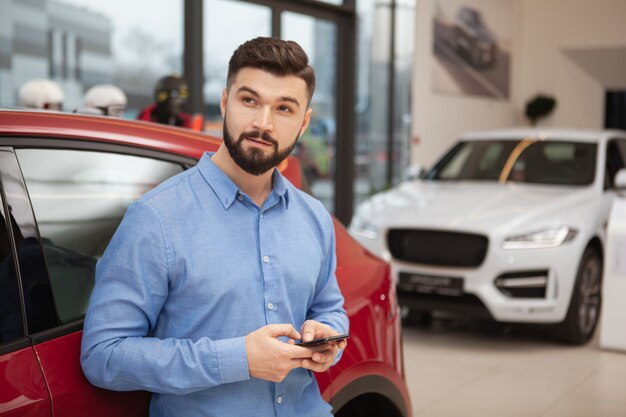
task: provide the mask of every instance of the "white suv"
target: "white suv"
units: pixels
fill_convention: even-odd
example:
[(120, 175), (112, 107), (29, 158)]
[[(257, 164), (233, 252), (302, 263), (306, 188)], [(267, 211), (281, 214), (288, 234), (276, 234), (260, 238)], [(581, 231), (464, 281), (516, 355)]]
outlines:
[(487, 316), (501, 322), (556, 323), (555, 334), (562, 340), (572, 343), (584, 343), (592, 337), (599, 318), (604, 247), (607, 218), (615, 195), (613, 178), (626, 161), (626, 131), (594, 131), (513, 129), (466, 134), (420, 180), (404, 182), (391, 190), (374, 196), (357, 206), (349, 231), (368, 249), (391, 263), (401, 304), (414, 311), (446, 310)]

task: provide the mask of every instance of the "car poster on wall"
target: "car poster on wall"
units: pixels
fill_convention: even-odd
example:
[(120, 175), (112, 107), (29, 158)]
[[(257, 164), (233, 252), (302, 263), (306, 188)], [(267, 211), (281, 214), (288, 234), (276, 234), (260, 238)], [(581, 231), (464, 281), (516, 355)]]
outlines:
[(510, 0), (435, 0), (433, 16), (433, 90), (437, 93), (460, 95), (482, 96), (497, 99), (508, 99), (510, 91), (510, 72), (514, 30), (513, 13), (514, 2)]

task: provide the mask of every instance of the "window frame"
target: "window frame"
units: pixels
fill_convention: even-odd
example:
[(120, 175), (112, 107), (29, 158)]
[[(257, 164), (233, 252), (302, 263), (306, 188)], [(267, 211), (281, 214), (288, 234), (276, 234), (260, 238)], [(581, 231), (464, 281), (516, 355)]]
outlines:
[[(102, 152), (155, 159), (180, 165), (183, 171), (195, 166), (198, 161), (194, 158), (152, 149), (128, 145), (124, 145), (93, 140), (37, 137), (1, 137), (0, 142), (0, 151), (6, 151), (12, 154), (19, 167), (19, 160), (15, 152), (16, 149), (34, 149), (69, 150)], [(82, 330), (84, 322), (84, 317), (68, 323), (60, 323), (56, 326), (31, 335), (25, 327), (25, 339), (9, 343), (5, 346), (0, 346), (0, 354), (4, 353), (10, 347), (12, 351), (25, 347), (42, 343)], [(28, 205), (33, 213), (37, 234), (41, 243), (39, 228), (32, 204), (28, 195)], [(17, 272), (21, 295), (22, 289), (22, 278), (18, 268)], [(27, 314), (26, 307), (22, 296), (21, 299), (23, 315)], [(29, 192), (20, 167), (19, 177), (26, 186), (26, 191)], [(11, 244), (15, 252), (15, 245), (11, 235)], [(58, 310), (56, 304), (53, 306), (58, 317)], [(46, 259), (46, 267), (49, 277), (50, 275)], [(26, 327), (26, 315), (22, 319)]]
[[(30, 215), (29, 222), (34, 225), (35, 238), (41, 252), (45, 264), (45, 255), (31, 202), (18, 161), (13, 148), (6, 146), (0, 146), (0, 151), (3, 157), (7, 157), (11, 159), (17, 169), (15, 172), (12, 167), (8, 168), (0, 166), (0, 179), (4, 199), (3, 204), (7, 213), (9, 213), (9, 206), (13, 198), (9, 199), (6, 193), (6, 182), (3, 177), (7, 172), (15, 177), (19, 183), (21, 195), (18, 196), (17, 199), (23, 198), (25, 206), (24, 209)], [(29, 309), (26, 300), (24, 292), (25, 281), (22, 275), (20, 256), (12, 228), (9, 231), (12, 249), (14, 254), (16, 274), (18, 282), (18, 287), (22, 312), (22, 318), (24, 329), (24, 337), (31, 339), (31, 334), (36, 334), (50, 329), (52, 327), (31, 333), (29, 328), (28, 317)], [(53, 308), (50, 312), (58, 325), (58, 314), (53, 302)], [(45, 270), (47, 283), (50, 284), (47, 266)]]
[[(272, 11), (272, 23), (271, 28), (273, 37), (281, 37), (281, 16), (283, 12), (292, 12), (336, 22), (338, 26), (336, 74), (336, 137), (343, 139), (336, 141), (335, 155), (334, 196), (334, 215), (345, 225), (349, 224), (353, 212), (354, 153), (356, 122), (354, 107), (356, 96), (356, 56), (354, 52), (357, 44), (356, 35), (356, 0), (344, 0), (340, 5), (314, 0), (235, 0), (242, 2), (270, 7)], [(196, 34), (202, 33), (204, 24), (202, 19), (204, 2), (196, 0), (184, 0), (184, 46), (183, 50), (184, 74), (189, 84), (191, 95), (186, 109), (191, 112), (203, 112), (204, 103), (203, 94), (204, 78), (203, 60), (204, 54), (202, 37)]]
[[(607, 140), (605, 148), (604, 163), (604, 178), (603, 191), (615, 191), (616, 189), (614, 182), (615, 176), (619, 170), (626, 167), (626, 155), (622, 154), (623, 149), (622, 148), (626, 143), (626, 139), (617, 137), (612, 137)], [(609, 154), (610, 150), (613, 145), (615, 146), (616, 152), (619, 156), (621, 160), (621, 168), (617, 169), (611, 177), (611, 172), (609, 172), (608, 166), (610, 161)], [(619, 146), (621, 142), (622, 146)]]
[(612, 141), (616, 142), (619, 151), (622, 157), (622, 160), (626, 162), (626, 138), (620, 137), (615, 137), (610, 139), (610, 141)]
[[(7, 232), (9, 243), (13, 256), (14, 267), (16, 272), (16, 281), (19, 297), (23, 334), (20, 338), (4, 343), (0, 343), (0, 356), (9, 353), (23, 349), (31, 346), (31, 341), (28, 336), (28, 332), (26, 320), (26, 312), (21, 283), (21, 279), (18, 262), (16, 262), (17, 258), (17, 251), (13, 234), (11, 227), (7, 223)], [(4, 213), (9, 213), (9, 208), (4, 189), (2, 177), (2, 173), (0, 170), (0, 204), (2, 204)], [(11, 149), (0, 147), (0, 153), (13, 153)]]

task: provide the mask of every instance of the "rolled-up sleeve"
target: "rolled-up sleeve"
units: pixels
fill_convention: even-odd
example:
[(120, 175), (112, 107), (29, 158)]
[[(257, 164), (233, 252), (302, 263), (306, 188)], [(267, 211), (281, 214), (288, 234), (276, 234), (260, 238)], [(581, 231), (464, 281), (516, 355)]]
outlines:
[(146, 390), (157, 393), (185, 394), (227, 383), (250, 379), (244, 337), (219, 340), (214, 340), (204, 337), (196, 339), (161, 339), (151, 336), (168, 295), (170, 280), (171, 249), (168, 245), (167, 232), (156, 210), (147, 203), (137, 202), (131, 205), (102, 258), (97, 264), (95, 285), (85, 319), (81, 355), (81, 363), (85, 376), (93, 385), (114, 390)]

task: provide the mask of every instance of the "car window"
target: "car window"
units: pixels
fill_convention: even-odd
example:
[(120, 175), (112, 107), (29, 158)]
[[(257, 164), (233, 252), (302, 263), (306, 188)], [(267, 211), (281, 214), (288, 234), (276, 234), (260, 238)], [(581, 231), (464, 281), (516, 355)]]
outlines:
[(523, 172), (516, 172), (515, 167), (508, 180), (514, 181), (541, 184), (568, 185), (587, 185), (592, 183), (595, 177), (596, 157), (597, 147), (595, 143), (551, 141), (535, 141), (523, 149), (515, 163), (523, 166)]
[(500, 166), (501, 168), (503, 151), (504, 146), (500, 143), (494, 143), (485, 150), (479, 161), (479, 170), (483, 172), (491, 171), (495, 170), (499, 171)]
[(461, 171), (466, 164), (474, 149), (474, 147), (470, 145), (459, 148), (459, 150), (441, 170), (440, 175), (439, 173), (438, 178), (443, 179), (454, 179), (460, 176)]
[(15, 264), (15, 260), (9, 232), (11, 224), (4, 208), (4, 200), (0, 206), (0, 345), (17, 340), (24, 337), (24, 330)]
[(619, 142), (623, 141), (610, 140), (607, 145), (606, 165), (605, 174), (605, 189), (610, 189), (614, 188), (614, 180), (617, 173), (621, 168), (624, 168), (624, 155), (621, 151)]
[(5, 212), (7, 217), (6, 219), (17, 257), (17, 271), (26, 313), (25, 319), (29, 335), (45, 331), (58, 325), (57, 313), (55, 309), (51, 287), (42, 247), (37, 230), (33, 213), (29, 201), (28, 196), (17, 161), (13, 152), (0, 151), (0, 174), (6, 205)]
[(55, 302), (61, 323), (66, 323), (84, 317), (94, 283), (95, 265), (103, 253), (129, 205), (144, 193), (171, 176), (183, 171), (182, 165), (150, 158), (113, 153), (78, 150), (44, 149), (17, 149), (16, 152), (28, 190), (42, 240)]
[(451, 149), (433, 168), (427, 175), (427, 178), (442, 180), (480, 180), (497, 181), (510, 154), (518, 142), (514, 141), (470, 141), (466, 142), (461, 142)]
[(495, 181), (502, 180), (541, 184), (568, 185), (587, 185), (593, 182), (595, 175), (597, 148), (595, 143), (561, 141), (542, 141), (534, 139), (527, 139), (522, 141), (508, 140), (483, 140), (460, 142), (437, 163), (427, 175), (426, 179), (443, 180), (478, 180)]
[(619, 150), (620, 157), (622, 158), (622, 162), (626, 162), (626, 139), (614, 139), (613, 138), (612, 143), (614, 140), (617, 145), (617, 149)]

